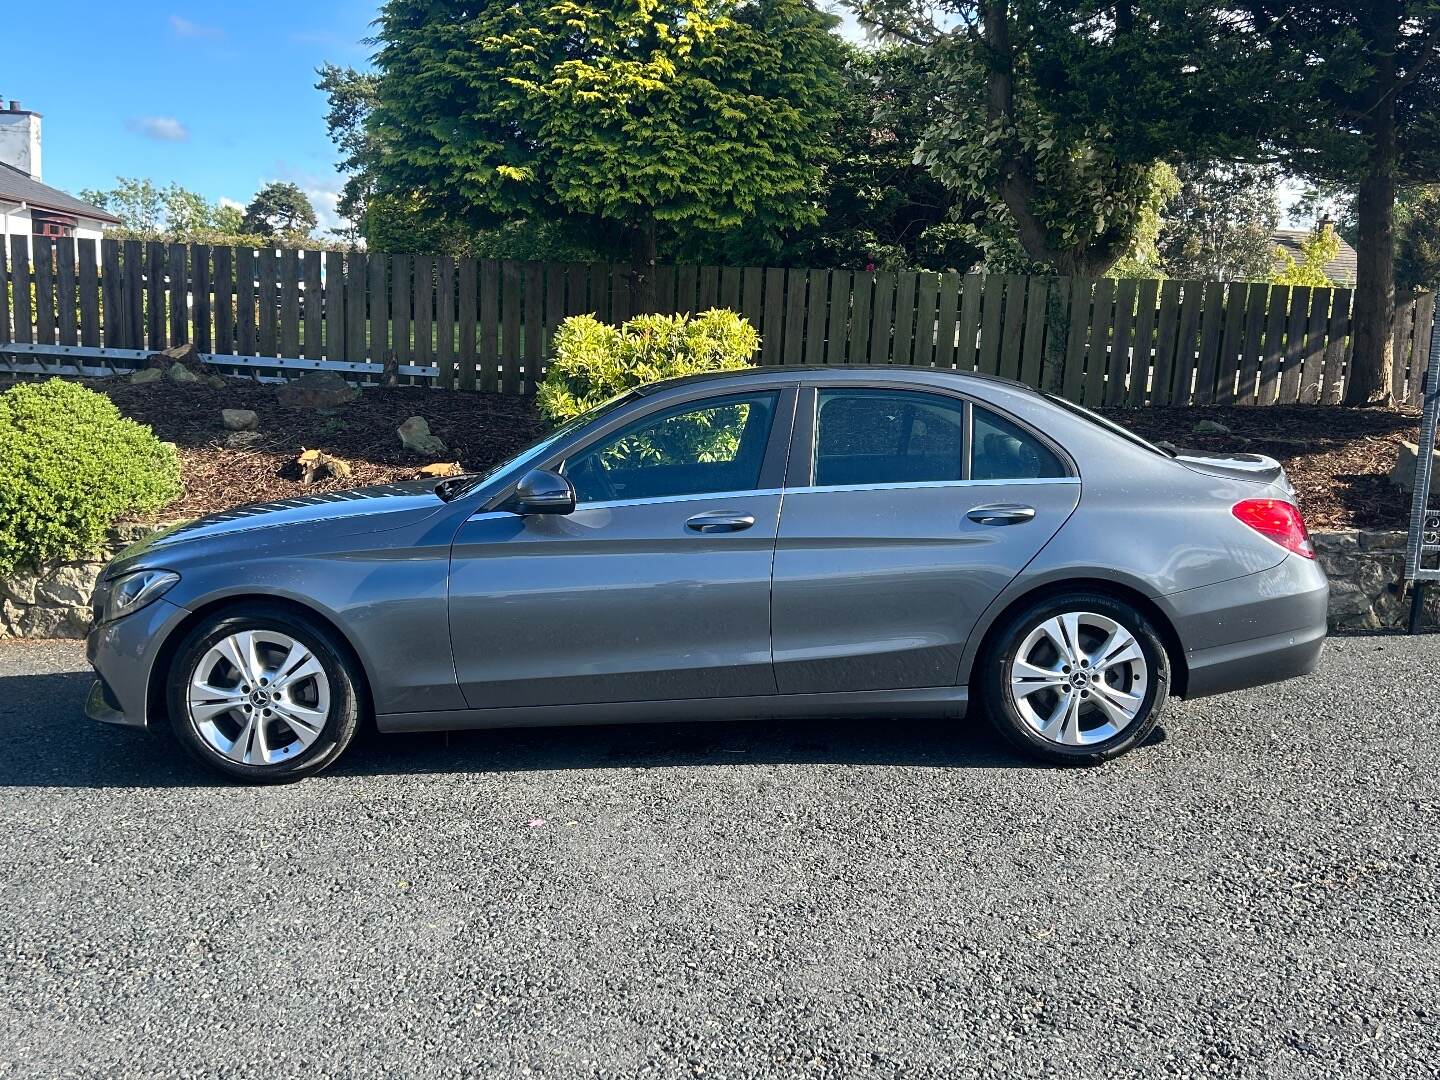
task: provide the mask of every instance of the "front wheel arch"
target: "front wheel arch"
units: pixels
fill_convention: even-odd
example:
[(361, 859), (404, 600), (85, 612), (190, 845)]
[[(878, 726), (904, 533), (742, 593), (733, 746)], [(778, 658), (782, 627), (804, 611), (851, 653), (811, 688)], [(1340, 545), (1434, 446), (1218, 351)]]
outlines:
[(289, 598), (269, 595), (246, 595), (240, 594), (216, 599), (196, 608), (173, 628), (158, 651), (147, 682), (146, 704), (147, 724), (152, 730), (165, 730), (167, 725), (166, 686), (181, 643), (185, 641), (190, 631), (204, 619), (222, 614), (231, 609), (267, 608), (300, 616), (319, 623), (334, 635), (335, 643), (342, 648), (358, 677), (356, 687), (361, 723), (367, 726), (373, 725), (373, 698), (367, 670), (353, 644), (340, 626), (322, 611)]
[(1179, 698), (1186, 697), (1189, 672), (1184, 648), (1173, 625), (1162, 609), (1138, 590), (1117, 582), (1096, 578), (1076, 577), (1057, 580), (1036, 587), (1017, 596), (991, 618), (979, 645), (975, 650), (965, 683), (972, 682), (976, 671), (995, 646), (1001, 630), (1018, 610), (1053, 596), (1079, 591), (1099, 593), (1136, 608), (1155, 626), (1165, 649), (1170, 669), (1170, 695)]

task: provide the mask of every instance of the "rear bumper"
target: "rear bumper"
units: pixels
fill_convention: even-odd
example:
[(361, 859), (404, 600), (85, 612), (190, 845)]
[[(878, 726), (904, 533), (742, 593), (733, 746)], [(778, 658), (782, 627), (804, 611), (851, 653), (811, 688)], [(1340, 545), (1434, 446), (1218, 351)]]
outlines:
[(113, 622), (95, 626), (87, 638), (87, 658), (99, 677), (87, 696), (84, 712), (89, 719), (124, 726), (145, 728), (148, 724), (150, 675), (162, 646), (173, 630), (190, 613), (160, 598), (133, 614)]
[(1197, 697), (1266, 684), (1314, 672), (1322, 654), (1327, 628), (1328, 583), (1317, 562), (1292, 555), (1268, 571), (1162, 597), (1157, 601), (1170, 619), (1183, 646), (1188, 674), (1184, 696)]

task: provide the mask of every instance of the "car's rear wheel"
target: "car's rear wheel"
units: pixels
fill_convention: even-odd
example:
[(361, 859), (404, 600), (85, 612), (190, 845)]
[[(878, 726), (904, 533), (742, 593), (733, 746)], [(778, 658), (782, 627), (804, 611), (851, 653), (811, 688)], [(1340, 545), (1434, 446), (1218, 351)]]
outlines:
[(1168, 698), (1169, 666), (1164, 644), (1145, 613), (1105, 594), (1077, 592), (1043, 599), (1010, 617), (999, 629), (981, 665), (979, 684), (983, 704), (999, 732), (1022, 751), (1048, 761), (1066, 764), (1096, 764), (1115, 757), (1144, 742), (1158, 724)]
[(250, 782), (284, 782), (315, 774), (333, 762), (353, 740), (359, 720), (358, 675), (347, 652), (324, 625), (289, 610), (258, 605), (219, 612), (193, 629), (177, 651), (167, 687), (171, 724), (181, 743), (203, 762), (231, 776)]

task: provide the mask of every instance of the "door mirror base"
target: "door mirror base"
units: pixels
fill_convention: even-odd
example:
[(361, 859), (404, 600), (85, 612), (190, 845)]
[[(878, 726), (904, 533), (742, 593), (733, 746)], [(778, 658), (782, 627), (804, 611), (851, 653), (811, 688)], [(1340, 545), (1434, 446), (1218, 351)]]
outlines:
[(573, 486), (567, 478), (550, 470), (535, 469), (526, 473), (517, 484), (515, 495), (517, 511), (523, 515), (550, 514), (566, 515), (572, 513), (576, 506), (576, 494)]

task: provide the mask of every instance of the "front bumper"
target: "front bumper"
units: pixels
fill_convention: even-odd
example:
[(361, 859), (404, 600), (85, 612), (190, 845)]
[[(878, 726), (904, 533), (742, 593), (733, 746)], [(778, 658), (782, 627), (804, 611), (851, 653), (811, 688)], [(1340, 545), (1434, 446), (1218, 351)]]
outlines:
[(1185, 697), (1199, 697), (1271, 683), (1314, 672), (1323, 650), (1327, 629), (1328, 582), (1317, 562), (1291, 554), (1275, 567), (1259, 573), (1158, 598), (1183, 644), (1188, 672)]
[(92, 720), (125, 726), (143, 728), (147, 726), (151, 703), (149, 699), (150, 676), (164, 643), (189, 612), (160, 597), (132, 614), (112, 622), (95, 626), (87, 638), (87, 658), (99, 677), (86, 697), (85, 715)]

